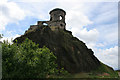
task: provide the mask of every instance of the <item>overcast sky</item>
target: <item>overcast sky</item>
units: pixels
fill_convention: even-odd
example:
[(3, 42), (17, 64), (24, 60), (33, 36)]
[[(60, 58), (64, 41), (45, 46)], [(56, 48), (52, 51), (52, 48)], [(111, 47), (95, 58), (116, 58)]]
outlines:
[(80, 0), (56, 0), (35, 0), (37, 1), (31, 0), (21, 0), (17, 0), (17, 2), (14, 0), (1, 0), (0, 5), (0, 33), (4, 34), (4, 38), (2, 39), (6, 39), (11, 40), (11, 38), (15, 39), (14, 38), (24, 34), (24, 33), (30, 26), (31, 25), (35, 25), (37, 21), (44, 20), (49, 20), (49, 11), (55, 8), (61, 8), (66, 11), (66, 29), (72, 31), (72, 33), (73, 35), (81, 40), (86, 43), (86, 45), (94, 51), (94, 55), (102, 62), (114, 68), (114, 69), (118, 69), (118, 1), (117, 3), (118, 0), (109, 0), (109, 3), (108, 0), (98, 0), (98, 2), (95, 2), (95, 0), (92, 0), (92, 2), (88, 2), (87, 0), (83, 2)]

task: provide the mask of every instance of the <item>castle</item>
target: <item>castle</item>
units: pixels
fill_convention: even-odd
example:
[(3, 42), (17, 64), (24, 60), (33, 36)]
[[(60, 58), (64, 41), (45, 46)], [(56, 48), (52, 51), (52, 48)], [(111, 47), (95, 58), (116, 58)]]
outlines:
[(29, 29), (24, 33), (27, 33), (28, 31), (32, 31), (36, 29), (37, 27), (46, 26), (50, 27), (52, 31), (60, 29), (65, 29), (66, 24), (65, 21), (65, 17), (66, 13), (63, 9), (57, 8), (53, 9), (53, 10), (49, 12), (50, 16), (50, 20), (48, 21), (39, 21), (38, 20), (37, 25), (31, 25)]

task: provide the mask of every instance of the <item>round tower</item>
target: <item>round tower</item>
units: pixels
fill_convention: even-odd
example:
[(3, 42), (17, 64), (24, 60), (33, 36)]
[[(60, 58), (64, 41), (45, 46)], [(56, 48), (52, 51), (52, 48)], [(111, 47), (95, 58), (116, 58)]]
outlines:
[(66, 13), (63, 9), (57, 8), (53, 9), (52, 11), (50, 11), (49, 15), (50, 13), (50, 22), (49, 26), (53, 26), (57, 28), (64, 29), (65, 29), (65, 25), (66, 25), (65, 21), (65, 17)]

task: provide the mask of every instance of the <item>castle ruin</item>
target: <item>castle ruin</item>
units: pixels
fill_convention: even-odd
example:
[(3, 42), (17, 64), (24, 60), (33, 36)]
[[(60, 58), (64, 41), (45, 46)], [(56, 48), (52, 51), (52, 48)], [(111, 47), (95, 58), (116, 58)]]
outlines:
[[(48, 21), (39, 21), (38, 20), (37, 25), (31, 25), (29, 29), (27, 30), (32, 31), (34, 30), (38, 27), (43, 26), (47, 26), (51, 28), (51, 30), (54, 30), (52, 31), (60, 29), (65, 29), (66, 24), (65, 21), (65, 17), (66, 13), (63, 9), (57, 8), (56, 8), (54, 9), (53, 10), (49, 12), (50, 16), (50, 20)], [(29, 31), (24, 32), (26, 33)]]

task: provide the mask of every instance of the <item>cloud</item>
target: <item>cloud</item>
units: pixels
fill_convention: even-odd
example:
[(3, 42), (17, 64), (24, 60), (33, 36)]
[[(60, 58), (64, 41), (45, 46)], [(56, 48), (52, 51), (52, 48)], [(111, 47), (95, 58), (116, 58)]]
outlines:
[(118, 46), (114, 46), (114, 47), (103, 50), (104, 49), (93, 49), (95, 50), (95, 54), (99, 59), (99, 60), (108, 65), (112, 67), (114, 67), (114, 69), (118, 69)]
[(0, 31), (5, 30), (5, 26), (10, 23), (18, 23), (19, 20), (23, 20), (25, 16), (24, 12), (21, 8), (20, 9), (18, 5), (15, 4), (17, 3), (11, 2), (7, 2), (7, 0), (2, 0), (0, 3)]
[[(76, 36), (81, 40), (86, 41), (84, 42), (89, 43), (96, 42), (98, 37), (99, 33), (96, 29), (89, 30), (89, 31), (85, 28), (81, 29), (82, 30), (78, 29), (72, 30), (74, 35)], [(94, 37), (94, 38), (93, 39), (93, 37)]]
[(104, 24), (110, 22), (112, 23), (118, 20), (117, 16), (118, 18), (118, 8), (117, 3), (112, 4), (114, 3), (105, 3), (105, 5), (101, 7), (100, 6), (101, 10), (100, 8), (98, 12), (100, 14), (95, 16), (97, 17), (94, 17), (95, 24)]
[[(9, 42), (10, 44), (14, 43), (12, 41), (16, 38), (22, 36), (18, 34), (16, 34), (8, 37), (4, 37), (1, 39), (0, 40), (1, 41), (3, 42), (4, 40)], [(11, 32), (10, 33), (11, 35)]]
[(118, 44), (118, 23), (114, 23), (112, 24), (99, 25), (97, 28), (97, 29), (99, 32), (100, 33), (99, 38), (100, 42), (106, 45)]
[(27, 17), (33, 17), (40, 20), (49, 20), (49, 12), (48, 11), (52, 8), (50, 7), (54, 6), (54, 1), (53, 3), (48, 1), (43, 1), (39, 2), (22, 2), (20, 3), (18, 2), (15, 4), (19, 5), (20, 9), (21, 7)]
[(3, 34), (3, 38), (0, 39), (0, 41), (2, 41), (3, 43), (4, 40), (7, 41), (12, 44), (13, 42), (12, 41), (16, 38), (22, 36), (18, 34), (14, 34), (17, 32), (15, 31), (11, 30), (13, 31), (6, 31), (6, 34)]
[[(96, 6), (98, 5), (94, 5), (89, 8), (88, 9), (88, 5), (87, 7), (86, 4), (90, 5), (90, 3), (83, 3), (77, 2), (79, 3), (74, 2), (76, 3), (70, 2), (66, 3), (60, 2), (59, 1), (56, 3), (56, 7), (58, 7), (63, 8), (66, 12), (66, 26), (67, 30), (73, 31), (72, 32), (74, 36), (76, 36), (81, 40), (82, 40), (87, 43), (91, 43), (96, 41), (98, 37), (99, 33), (97, 30), (97, 29), (94, 28), (90, 30), (87, 30), (87, 27), (84, 26), (88, 26), (90, 25), (95, 23), (91, 20), (90, 19), (85, 13), (86, 13), (86, 10), (91, 10)], [(65, 5), (68, 4), (70, 5)], [(96, 4), (98, 4), (97, 2)], [(93, 37), (94, 35), (94, 39)]]
[(72, 27), (73, 28), (82, 28), (84, 26), (88, 26), (86, 25), (94, 23), (90, 20), (89, 19), (80, 9), (79, 11), (79, 7), (77, 10), (71, 9), (73, 10), (67, 10), (68, 14), (66, 16), (66, 21), (68, 25), (67, 26), (68, 29)]

